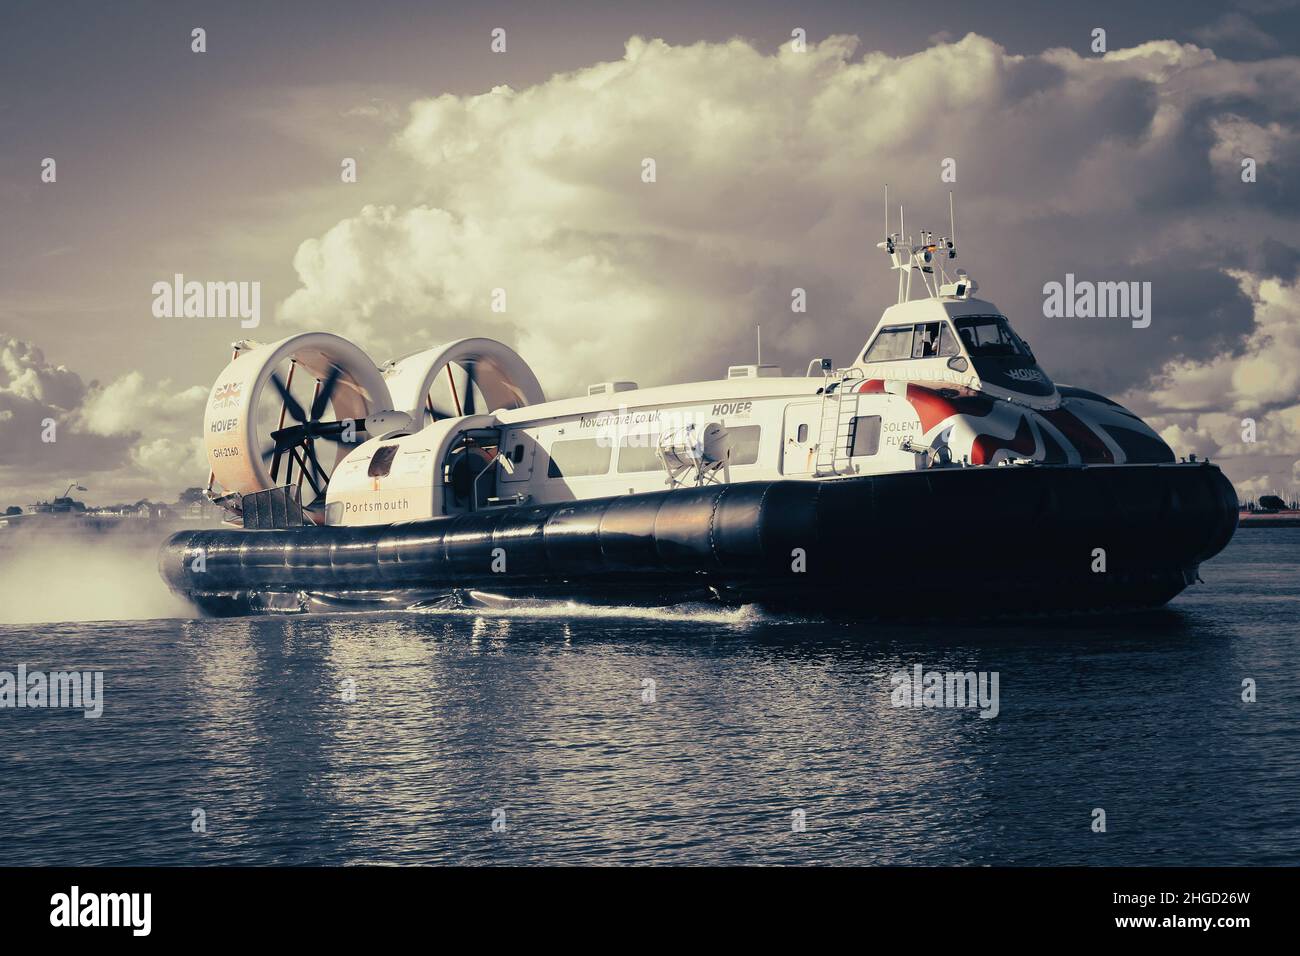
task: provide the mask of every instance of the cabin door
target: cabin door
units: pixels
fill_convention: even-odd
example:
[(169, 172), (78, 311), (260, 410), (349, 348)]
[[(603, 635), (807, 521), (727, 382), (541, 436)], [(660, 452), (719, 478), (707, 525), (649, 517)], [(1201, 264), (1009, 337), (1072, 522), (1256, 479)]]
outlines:
[(786, 408), (781, 463), (781, 473), (787, 475), (802, 475), (811, 474), (815, 471), (820, 402), (791, 403)]
[(500, 481), (508, 484), (531, 481), (536, 443), (535, 439), (519, 429), (508, 429), (502, 442), (501, 453), (508, 456), (511, 467), (507, 468), (503, 466), (499, 476)]

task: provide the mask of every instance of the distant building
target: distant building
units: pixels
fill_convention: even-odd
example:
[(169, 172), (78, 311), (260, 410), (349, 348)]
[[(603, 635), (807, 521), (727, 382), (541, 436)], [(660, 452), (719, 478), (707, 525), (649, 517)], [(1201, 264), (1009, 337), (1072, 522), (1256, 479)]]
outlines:
[(55, 497), (51, 501), (39, 502), (32, 506), (32, 512), (45, 514), (74, 513), (81, 513), (86, 511), (85, 504), (70, 497)]

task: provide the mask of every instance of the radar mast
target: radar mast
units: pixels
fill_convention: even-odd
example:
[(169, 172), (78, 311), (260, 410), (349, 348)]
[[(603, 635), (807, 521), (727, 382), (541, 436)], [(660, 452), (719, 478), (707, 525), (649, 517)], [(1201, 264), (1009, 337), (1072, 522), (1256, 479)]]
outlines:
[(952, 296), (964, 298), (977, 289), (977, 285), (964, 270), (959, 269), (950, 277), (945, 266), (956, 257), (954, 200), (952, 191), (949, 191), (950, 231), (947, 236), (937, 236), (930, 230), (921, 230), (918, 235), (919, 241), (914, 244), (913, 237), (905, 232), (903, 204), (899, 205), (899, 232), (890, 232), (888, 185), (885, 183), (885, 239), (877, 244), (877, 248), (883, 249), (890, 257), (891, 269), (899, 271), (898, 297), (896, 301), (900, 304), (910, 301), (914, 274), (918, 274), (928, 297)]

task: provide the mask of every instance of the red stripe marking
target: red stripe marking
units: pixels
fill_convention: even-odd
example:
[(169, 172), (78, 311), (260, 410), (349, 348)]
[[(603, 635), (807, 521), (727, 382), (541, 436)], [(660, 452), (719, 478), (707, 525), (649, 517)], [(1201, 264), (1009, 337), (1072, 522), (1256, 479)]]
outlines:
[(984, 434), (977, 435), (972, 444), (971, 460), (972, 464), (981, 465), (989, 463), (997, 451), (1004, 449), (1013, 451), (1024, 457), (1031, 457), (1036, 447), (1036, 443), (1028, 419), (1022, 414), (1015, 435), (1011, 440)]
[(917, 412), (921, 422), (923, 434), (944, 420), (956, 414), (961, 414), (977, 417), (987, 416), (995, 405), (992, 399), (973, 393), (948, 397), (926, 387), (908, 383), (906, 394), (908, 400)]
[(1051, 409), (1038, 412), (1060, 431), (1078, 451), (1084, 463), (1114, 463), (1114, 457), (1110, 450), (1097, 434), (1084, 422), (1064, 408)]

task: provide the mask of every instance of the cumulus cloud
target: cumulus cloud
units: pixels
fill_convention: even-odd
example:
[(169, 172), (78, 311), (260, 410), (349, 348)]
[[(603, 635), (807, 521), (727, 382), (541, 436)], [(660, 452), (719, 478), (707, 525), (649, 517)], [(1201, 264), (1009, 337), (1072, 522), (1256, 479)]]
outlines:
[(1239, 353), (1224, 353), (1202, 362), (1182, 361), (1168, 363), (1154, 379), (1149, 393), (1126, 395), (1134, 407), (1154, 409), (1148, 420), (1174, 448), (1203, 457), (1226, 459), (1241, 491), (1251, 495), (1289, 490), (1300, 483), (1300, 280), (1260, 279), (1241, 271), (1235, 276), (1254, 303), (1254, 327)]
[(141, 474), (153, 476), (166, 476), (167, 481), (158, 483), (170, 495), (181, 489), (170, 485), (177, 480), (186, 485), (198, 485), (204, 483), (208, 466), (203, 440), (198, 436), (187, 437), (172, 437), (142, 438), (133, 444), (130, 452), (132, 463)]
[(44, 479), (46, 484), (56, 484), (85, 467), (117, 468), (125, 459), (116, 443), (99, 436), (79, 434), (70, 425), (89, 389), (79, 375), (65, 367), (48, 362), (42, 351), (26, 341), (0, 335), (0, 483), (10, 493)]
[[(743, 40), (682, 46), (633, 38), (621, 59), (554, 76), (536, 86), (416, 101), (392, 147), (411, 161), (408, 203), (366, 207), (300, 246), (293, 262), (302, 286), (283, 302), (278, 317), (292, 326), (332, 328), (357, 339), (380, 359), (463, 335), (495, 335), (519, 347), (553, 394), (571, 393), (590, 381), (629, 377), (648, 383), (719, 375), (727, 364), (752, 356), (753, 325), (763, 324), (766, 351), (792, 370), (825, 353), (847, 365), (892, 297), (892, 283), (874, 246), (883, 231), (880, 191), (885, 181), (907, 204), (908, 229), (947, 227), (943, 159), (956, 160), (961, 262), (1013, 320), (1057, 379), (1116, 392), (1144, 388), (1153, 372), (1163, 373), (1150, 396), (1155, 412), (1211, 414), (1216, 401), (1284, 407), (1295, 369), (1251, 343), (1284, 337), (1236, 273), (1262, 281), (1278, 266), (1272, 238), (1286, 236), (1298, 207), (1300, 70), (1292, 57), (1236, 62), (1194, 45), (1159, 40), (1096, 58), (1057, 48), (1022, 57), (974, 34), (905, 57), (863, 52), (851, 36), (766, 54)], [(1154, 322), (1136, 331), (1123, 321), (1044, 319), (1041, 287), (1069, 272), (1083, 279), (1153, 281)], [(1258, 162), (1258, 182), (1241, 181), (1243, 153)], [(808, 313), (790, 312), (792, 289), (807, 290)], [(494, 289), (506, 290), (506, 312), (491, 311)], [(655, 161), (655, 183), (641, 180), (646, 159)]]
[(1284, 283), (1276, 279), (1258, 280), (1250, 274), (1236, 273), (1243, 292), (1253, 300), (1253, 327), (1239, 352), (1219, 354), (1206, 361), (1178, 361), (1167, 364), (1154, 379), (1149, 398), (1158, 408), (1174, 410), (1228, 410), (1246, 413), (1294, 402), (1300, 395), (1300, 285)]
[(180, 421), (193, 421), (196, 417), (201, 418), (203, 405), (209, 390), (198, 384), (175, 392), (171, 380), (149, 383), (140, 372), (131, 372), (111, 383), (88, 391), (74, 419), (79, 429), (90, 434), (108, 436), (120, 436), (138, 434), (143, 430), (160, 426), (169, 427)]
[(48, 362), (42, 351), (25, 341), (0, 335), (0, 488), (6, 497), (1, 506), (29, 504), (36, 496), (47, 497), (75, 479), (92, 487), (96, 500), (171, 495), (185, 485), (202, 483), (207, 469), (198, 435), (206, 389), (200, 386), (176, 389), (169, 381), (150, 383), (136, 371), (105, 385), (84, 382), (74, 370)]
[(0, 336), (0, 399), (6, 402), (8, 411), (13, 411), (13, 404), (26, 402), (58, 409), (74, 408), (84, 394), (84, 387), (80, 377), (63, 366), (55, 366), (47, 362), (42, 351), (29, 343), (5, 336)]

